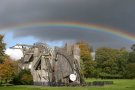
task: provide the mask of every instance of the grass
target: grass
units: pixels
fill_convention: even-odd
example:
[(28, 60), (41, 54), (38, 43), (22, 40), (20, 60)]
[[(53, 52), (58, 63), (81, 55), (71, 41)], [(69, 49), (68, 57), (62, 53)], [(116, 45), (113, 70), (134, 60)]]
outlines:
[[(115, 82), (114, 83), (113, 85), (108, 85), (100, 87), (95, 86), (91, 87), (49, 87), (35, 86), (12, 86), (4, 87), (0, 87), (0, 90), (135, 90), (135, 80), (110, 80)], [(97, 80), (95, 79), (87, 79), (86, 81), (88, 82), (95, 81)], [(99, 78), (98, 81), (100, 81)]]

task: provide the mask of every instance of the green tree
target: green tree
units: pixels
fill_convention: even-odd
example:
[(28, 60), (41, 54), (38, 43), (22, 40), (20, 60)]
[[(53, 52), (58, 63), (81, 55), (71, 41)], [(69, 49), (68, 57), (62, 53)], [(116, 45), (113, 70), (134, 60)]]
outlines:
[(91, 53), (92, 53), (92, 49), (88, 43), (82, 41), (77, 43), (78, 44), (79, 44), (80, 51), (81, 61), (81, 74), (85, 76), (86, 78), (91, 77), (92, 77), (94, 72), (96, 63), (93, 61)]
[(125, 77), (129, 79), (134, 79), (135, 77), (135, 63), (128, 63), (126, 66), (126, 72)]
[(4, 52), (5, 48), (5, 44), (6, 45), (3, 41), (4, 36), (2, 35), (0, 35), (0, 63), (4, 63), (3, 62), (5, 58)]
[(0, 35), (0, 81), (5, 81), (6, 83), (11, 80), (12, 80), (13, 76), (15, 72), (14, 61), (10, 60), (10, 58), (4, 54), (5, 49), (5, 45), (7, 45), (3, 42), (4, 36), (2, 35)]
[(129, 58), (128, 62), (131, 63), (135, 63), (135, 51), (129, 53)]
[(135, 51), (135, 45), (134, 43), (131, 47), (131, 50), (134, 51)]
[(129, 63), (135, 63), (135, 45), (134, 43), (131, 47), (131, 51), (132, 50), (129, 54), (129, 61), (128, 59)]
[(14, 78), (12, 83), (16, 85), (32, 85), (33, 83), (33, 78), (31, 74), (30, 70), (22, 70), (14, 77), (16, 78)]
[(126, 50), (122, 49), (115, 49), (109, 48), (103, 47), (105, 48), (100, 48), (96, 50), (96, 60), (95, 60), (97, 63), (97, 68), (99, 72), (99, 76), (103, 78), (122, 78), (125, 72), (126, 65), (128, 58), (128, 52)]
[(129, 52), (123, 49), (124, 50), (120, 49), (122, 50), (119, 50), (119, 53), (117, 57), (117, 62), (118, 70), (119, 74), (123, 77), (121, 78), (125, 78), (126, 68), (126, 66), (128, 63), (129, 56)]
[(134, 43), (131, 47), (131, 51), (132, 50), (129, 54), (128, 64), (126, 66), (126, 73), (125, 77), (128, 78), (135, 78), (135, 45)]

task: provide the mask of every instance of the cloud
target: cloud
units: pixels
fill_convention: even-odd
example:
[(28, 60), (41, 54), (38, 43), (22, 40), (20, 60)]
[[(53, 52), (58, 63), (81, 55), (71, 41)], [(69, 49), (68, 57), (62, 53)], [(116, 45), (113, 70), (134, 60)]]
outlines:
[[(0, 7), (0, 28), (11, 26), (15, 26), (19, 24), (44, 21), (44, 22), (53, 21), (58, 21), (81, 22), (99, 24), (121, 29), (122, 31), (126, 31), (135, 34), (134, 27), (135, 29), (135, 17), (134, 19), (135, 13), (135, 4), (134, 6), (135, 0), (83, 0), (11, 0), (1, 0)], [(44, 28), (38, 27), (40, 28), (31, 28), (23, 30), (18, 30), (14, 31), (14, 35), (17, 39), (19, 37), (32, 36), (38, 38), (42, 40), (85, 40), (91, 43), (96, 47), (103, 46), (108, 45), (106, 46), (117, 47), (128, 46), (132, 44), (129, 42), (118, 37), (112, 36), (111, 35), (97, 32), (91, 32), (93, 31), (75, 29), (75, 30), (58, 29), (56, 30), (48, 28)]]
[(135, 4), (134, 6), (135, 1), (133, 0), (128, 1), (126, 0), (82, 0), (37, 0), (11, 0), (1, 0), (0, 7), (0, 27), (12, 26), (13, 25), (24, 23), (40, 21), (46, 21), (44, 22), (51, 21), (73, 21), (82, 22), (93, 23), (97, 24), (106, 25), (123, 29), (123, 30), (127, 30), (131, 32), (135, 32), (133, 29), (135, 28), (134, 24), (135, 22), (135, 17), (134, 19), (135, 13)]
[(98, 31), (98, 32), (94, 30), (87, 29), (71, 28), (58, 28), (52, 27), (54, 28), (48, 27), (39, 27), (35, 28), (36, 27), (32, 28), (29, 28), (21, 29), (18, 33), (17, 30), (15, 31), (14, 38), (21, 37), (33, 36), (39, 40), (44, 41), (76, 41), (83, 40), (88, 42), (95, 48), (97, 48), (103, 46), (118, 48), (130, 46), (135, 42), (133, 42), (127, 39), (122, 39), (124, 38), (114, 35), (110, 35), (112, 34), (105, 33)]
[(15, 49), (8, 49), (10, 48), (6, 49), (5, 54), (9, 55), (11, 59), (16, 60), (22, 59), (20, 58), (23, 57), (23, 54), (21, 50)]

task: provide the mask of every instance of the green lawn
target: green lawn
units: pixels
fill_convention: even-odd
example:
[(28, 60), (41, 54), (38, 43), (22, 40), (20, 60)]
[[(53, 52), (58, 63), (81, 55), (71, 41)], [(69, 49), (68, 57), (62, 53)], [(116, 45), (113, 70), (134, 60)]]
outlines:
[[(34, 86), (12, 86), (4, 87), (0, 87), (0, 90), (135, 90), (135, 80), (114, 80), (113, 79), (114, 83), (115, 84), (106, 86), (98, 87), (100, 86), (96, 87), (98, 86), (92, 87), (48, 87)], [(94, 79), (90, 79), (86, 80), (87, 82), (94, 81), (96, 80)]]

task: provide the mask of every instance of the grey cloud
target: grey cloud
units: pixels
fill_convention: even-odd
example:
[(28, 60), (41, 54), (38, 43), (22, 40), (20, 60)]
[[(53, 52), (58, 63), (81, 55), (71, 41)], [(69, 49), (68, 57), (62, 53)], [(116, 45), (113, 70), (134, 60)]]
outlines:
[[(42, 21), (46, 22), (51, 21), (61, 21), (78, 22), (91, 23), (103, 25), (120, 29), (135, 34), (134, 27), (135, 29), (135, 24), (134, 26), (135, 20), (135, 4), (134, 6), (135, 0), (0, 0), (0, 28), (2, 28), (10, 26), (15, 26), (18, 24), (35, 22)], [(48, 29), (38, 28), (28, 28), (30, 29), (34, 29), (30, 31), (28, 29), (24, 30), (16, 31), (14, 32), (15, 36), (15, 37), (26, 36), (33, 36), (41, 39), (52, 40), (74, 40), (83, 39), (90, 42), (100, 45), (100, 44), (104, 45), (106, 42), (106, 45), (115, 46), (129, 45), (129, 42), (127, 42), (123, 41), (123, 43), (119, 43), (121, 42), (121, 38), (119, 38), (102, 33), (98, 32), (87, 31), (77, 30), (67, 30), (59, 29), (61, 30), (56, 30), (58, 32), (54, 32), (55, 30), (49, 28)]]
[(134, 27), (135, 20), (134, 15), (135, 17), (135, 7), (134, 5), (135, 1), (133, 0), (89, 0), (37, 0), (11, 0), (1, 0), (0, 7), (0, 27), (1, 27), (19, 24), (20, 23), (32, 22), (41, 21), (74, 21), (92, 23), (104, 25), (106, 25), (122, 29), (131, 31), (135, 32), (134, 31), (135, 25)]
[(40, 40), (46, 41), (50, 40), (48, 41), (57, 41), (61, 40), (63, 41), (67, 40), (68, 41), (72, 40), (76, 41), (83, 40), (88, 42), (95, 48), (101, 47), (104, 46), (118, 48), (125, 47), (129, 49), (129, 47), (134, 43), (125, 39), (122, 39), (122, 37), (101, 32), (97, 32), (93, 30), (89, 30), (73, 28), (58, 28), (52, 27), (54, 28), (48, 27), (38, 27), (36, 28), (25, 28), (20, 30), (21, 32), (14, 31), (15, 33), (14, 37), (21, 37), (32, 36), (36, 37)]
[(86, 40), (90, 42), (102, 42), (115, 41), (116, 38), (114, 36), (110, 36), (110, 34), (103, 33), (101, 32), (97, 32), (92, 30), (88, 30), (75, 28), (59, 28), (55, 27), (57, 28), (53, 27), (54, 28), (49, 27), (45, 28), (46, 27), (38, 27), (36, 28), (26, 28), (22, 29), (18, 32), (17, 30), (13, 32), (15, 32), (14, 38), (15, 37), (31, 36), (34, 36), (40, 38), (38, 39), (51, 40)]

